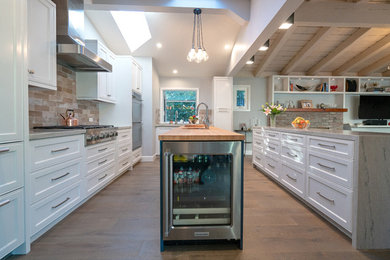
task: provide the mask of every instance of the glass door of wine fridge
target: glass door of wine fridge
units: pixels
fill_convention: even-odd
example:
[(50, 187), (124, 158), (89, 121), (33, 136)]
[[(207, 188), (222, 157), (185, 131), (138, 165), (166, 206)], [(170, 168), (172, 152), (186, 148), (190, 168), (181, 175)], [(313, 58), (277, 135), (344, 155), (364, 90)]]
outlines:
[(163, 142), (163, 149), (163, 190), (163, 218), (164, 240), (224, 239), (239, 239), (240, 235), (241, 219), (241, 142)]

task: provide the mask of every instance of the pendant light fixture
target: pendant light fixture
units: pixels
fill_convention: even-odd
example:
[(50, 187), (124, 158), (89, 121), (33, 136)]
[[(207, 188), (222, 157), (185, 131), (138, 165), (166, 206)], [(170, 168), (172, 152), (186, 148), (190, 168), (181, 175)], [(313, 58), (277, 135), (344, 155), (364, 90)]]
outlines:
[(207, 61), (209, 57), (204, 46), (203, 39), (202, 23), (201, 16), (201, 9), (197, 8), (193, 10), (194, 16), (193, 34), (192, 43), (192, 47), (187, 56), (187, 60), (190, 62), (194, 61), (197, 63), (199, 63), (203, 61)]

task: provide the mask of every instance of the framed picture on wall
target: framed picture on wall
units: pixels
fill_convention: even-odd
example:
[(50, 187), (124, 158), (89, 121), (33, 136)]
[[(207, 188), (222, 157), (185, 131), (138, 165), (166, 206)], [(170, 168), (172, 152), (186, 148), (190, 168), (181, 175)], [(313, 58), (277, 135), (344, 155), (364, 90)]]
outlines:
[(234, 106), (233, 110), (236, 111), (250, 111), (250, 85), (234, 85), (233, 88), (234, 93), (233, 97), (234, 99), (234, 103), (233, 101)]

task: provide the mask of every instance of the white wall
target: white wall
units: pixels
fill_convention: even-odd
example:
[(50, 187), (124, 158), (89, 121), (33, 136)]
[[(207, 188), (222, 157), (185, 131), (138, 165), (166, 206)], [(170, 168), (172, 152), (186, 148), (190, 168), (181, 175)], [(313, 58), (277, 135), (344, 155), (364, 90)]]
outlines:
[(260, 111), (262, 105), (267, 102), (267, 78), (245, 78), (233, 77), (233, 85), (251, 85), (251, 101), (250, 99), (251, 111), (233, 111), (233, 129), (239, 129), (239, 123), (246, 123), (246, 126), (249, 127), (251, 126), (251, 119), (256, 118), (260, 120), (259, 125), (266, 125), (266, 117), (262, 111)]
[(85, 14), (84, 19), (84, 38), (87, 39), (95, 39), (101, 42), (106, 46), (108, 46), (107, 45), (103, 39), (97, 31), (93, 24), (91, 22)]

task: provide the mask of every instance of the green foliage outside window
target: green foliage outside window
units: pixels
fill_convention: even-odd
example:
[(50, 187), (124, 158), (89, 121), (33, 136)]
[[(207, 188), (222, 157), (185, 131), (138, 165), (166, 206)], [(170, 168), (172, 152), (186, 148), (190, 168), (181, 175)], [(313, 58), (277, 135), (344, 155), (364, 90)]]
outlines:
[(194, 90), (163, 90), (164, 100), (164, 121), (166, 122), (175, 121), (175, 114), (177, 110), (178, 114), (177, 120), (179, 121), (182, 120), (186, 122), (190, 116), (195, 115), (196, 111), (196, 104), (197, 92)]

